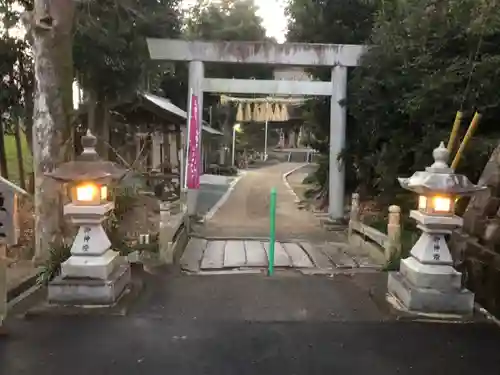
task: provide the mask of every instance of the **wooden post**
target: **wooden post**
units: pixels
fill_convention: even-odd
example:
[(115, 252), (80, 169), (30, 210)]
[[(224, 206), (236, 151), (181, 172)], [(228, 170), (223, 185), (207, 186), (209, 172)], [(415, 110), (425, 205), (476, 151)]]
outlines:
[(161, 166), (163, 162), (163, 160), (161, 160), (161, 156), (162, 152), (161, 149), (163, 146), (163, 135), (159, 132), (155, 131), (151, 136), (151, 169), (157, 171), (161, 170)]
[(0, 241), (0, 336), (2, 333), (2, 327), (7, 315), (7, 263), (6, 244)]
[(388, 241), (385, 247), (385, 256), (386, 260), (394, 259), (401, 255), (401, 250), (402, 246), (401, 241), (401, 210), (399, 206), (395, 205), (391, 205), (389, 208), (388, 222), (387, 231), (388, 237)]
[(351, 203), (350, 218), (349, 222), (348, 231), (348, 235), (349, 241), (350, 241), (352, 234), (352, 232), (353, 228), (352, 223), (360, 220), (360, 197), (358, 193), (354, 193), (352, 194)]

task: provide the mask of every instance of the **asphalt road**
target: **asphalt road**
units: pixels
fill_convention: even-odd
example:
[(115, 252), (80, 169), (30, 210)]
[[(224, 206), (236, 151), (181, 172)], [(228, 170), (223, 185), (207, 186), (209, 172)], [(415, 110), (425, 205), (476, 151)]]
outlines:
[(11, 337), (0, 339), (0, 375), (41, 375), (170, 374), (174, 375), (317, 374), (381, 375), (402, 374), (469, 374), (498, 375), (500, 370), (500, 330), (493, 324), (448, 324), (404, 322), (391, 319), (372, 302), (366, 293), (347, 277), (318, 277), (278, 276), (272, 279), (262, 276), (182, 276), (165, 273), (148, 276), (145, 290), (125, 317), (39, 317), (31, 320), (13, 319), (9, 325)]

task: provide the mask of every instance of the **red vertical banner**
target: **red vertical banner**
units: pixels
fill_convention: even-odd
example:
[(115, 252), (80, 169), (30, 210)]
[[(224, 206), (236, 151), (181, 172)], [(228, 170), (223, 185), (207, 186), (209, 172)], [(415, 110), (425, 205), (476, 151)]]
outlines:
[(189, 138), (187, 167), (186, 184), (188, 189), (199, 189), (200, 183), (200, 124), (198, 102), (198, 97), (192, 93), (189, 120), (189, 129), (188, 134)]

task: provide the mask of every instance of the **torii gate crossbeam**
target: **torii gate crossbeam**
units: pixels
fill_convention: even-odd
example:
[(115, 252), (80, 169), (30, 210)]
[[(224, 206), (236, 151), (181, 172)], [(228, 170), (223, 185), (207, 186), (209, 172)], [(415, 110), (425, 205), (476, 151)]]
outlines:
[[(276, 94), (283, 95), (322, 95), (331, 97), (329, 173), (329, 216), (334, 221), (342, 221), (344, 217), (345, 173), (345, 166), (338, 161), (338, 155), (345, 147), (346, 119), (346, 108), (341, 103), (346, 99), (347, 79), (347, 68), (358, 65), (360, 57), (366, 50), (368, 46), (356, 45), (315, 44), (298, 43), (278, 44), (263, 42), (223, 42), (189, 41), (170, 39), (156, 39), (148, 38), (147, 42), (151, 59), (166, 61), (189, 61), (189, 89), (199, 98), (200, 118), (203, 105), (203, 92)], [(311, 66), (328, 66), (332, 68), (331, 82), (252, 80), (221, 79), (209, 78), (204, 77), (204, 62), (276, 65)]]

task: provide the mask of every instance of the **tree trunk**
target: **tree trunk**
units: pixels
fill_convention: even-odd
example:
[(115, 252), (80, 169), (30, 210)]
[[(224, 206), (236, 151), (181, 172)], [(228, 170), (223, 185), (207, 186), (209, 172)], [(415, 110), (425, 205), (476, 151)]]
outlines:
[(33, 133), (33, 116), (34, 112), (33, 91), (33, 81), (34, 79), (32, 70), (26, 70), (26, 64), (23, 56), (18, 59), (21, 79), (21, 83), (23, 91), (24, 107), (24, 116), (23, 120), (24, 130), (25, 137), (31, 153), (33, 153), (33, 141), (32, 137)]
[(0, 175), (5, 178), (7, 179), (9, 178), (7, 162), (5, 144), (5, 140), (4, 135), (5, 133), (4, 128), (3, 119), (0, 118)]
[(24, 168), (24, 161), (20, 131), (20, 121), (18, 118), (15, 124), (15, 139), (17, 155), (18, 162), (19, 178), (20, 186), (22, 189), (26, 190), (26, 178)]
[(62, 162), (67, 161), (72, 153), (70, 138), (71, 130), (73, 64), (72, 55), (72, 32), (75, 4), (74, 0), (35, 0), (34, 11), (27, 18), (31, 34), (34, 59), (35, 88), (34, 93), (33, 142), (33, 160), (35, 179), (35, 263), (47, 260), (50, 247), (59, 247), (64, 241), (65, 225), (62, 213), (64, 198), (62, 186), (44, 175), (52, 171)]

